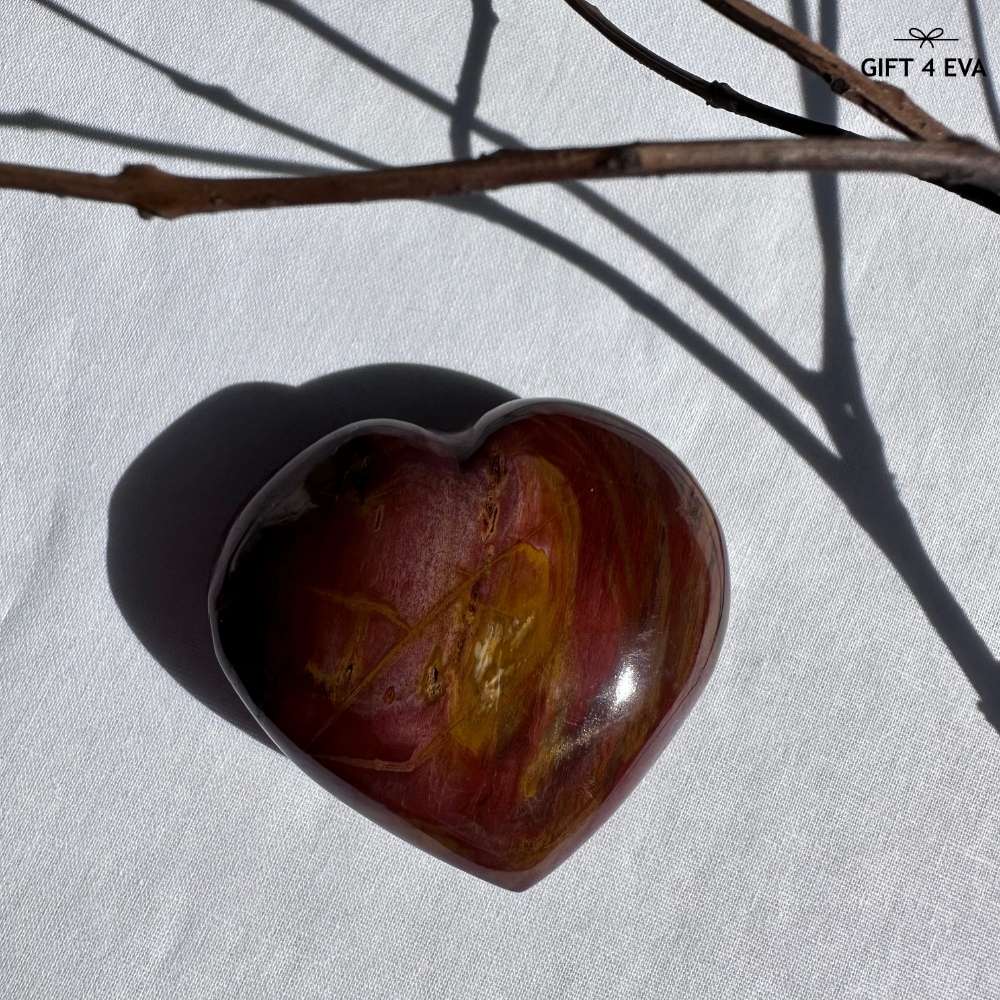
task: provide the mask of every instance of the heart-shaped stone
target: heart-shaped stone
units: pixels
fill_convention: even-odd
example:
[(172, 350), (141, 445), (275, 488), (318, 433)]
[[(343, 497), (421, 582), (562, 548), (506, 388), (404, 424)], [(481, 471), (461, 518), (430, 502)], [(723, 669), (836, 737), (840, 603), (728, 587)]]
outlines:
[(209, 603), (216, 651), (230, 681), (275, 743), (314, 779), (381, 825), (454, 865), (510, 889), (525, 889), (555, 868), (605, 820), (645, 773), (691, 706), (713, 667), (725, 627), (728, 599), (727, 561), (720, 527), (701, 489), (675, 456), (644, 432), (611, 415), (572, 403), (517, 400), (492, 411), (464, 434), (438, 434), (393, 421), (365, 421), (340, 430), (308, 449), (277, 474), (239, 516), (226, 541), (210, 588)]

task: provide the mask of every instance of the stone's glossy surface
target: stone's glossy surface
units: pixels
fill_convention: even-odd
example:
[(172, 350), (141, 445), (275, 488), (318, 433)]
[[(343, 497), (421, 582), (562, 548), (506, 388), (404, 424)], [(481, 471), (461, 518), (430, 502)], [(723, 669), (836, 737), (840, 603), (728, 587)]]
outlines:
[(678, 460), (645, 433), (605, 413), (568, 403), (519, 401), (494, 410), (464, 435), (437, 436), (406, 424), (367, 422), (337, 432), (304, 453), (267, 484), (234, 525), (215, 575), (209, 600), (217, 651), (230, 679), (274, 741), (314, 778), (385, 827), (464, 869), (510, 889), (524, 889), (555, 868), (613, 811), (655, 759), (707, 680), (724, 631), (728, 589), (724, 547), (718, 524), (702, 492)]

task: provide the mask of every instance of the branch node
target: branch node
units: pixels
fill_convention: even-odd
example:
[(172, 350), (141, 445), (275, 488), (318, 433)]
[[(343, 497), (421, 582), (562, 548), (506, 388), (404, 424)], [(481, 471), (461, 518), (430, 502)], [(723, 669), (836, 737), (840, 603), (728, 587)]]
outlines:
[(166, 173), (152, 164), (126, 164), (119, 173), (122, 180), (127, 180), (142, 184), (159, 181), (167, 177)]
[(705, 103), (710, 107), (738, 114), (739, 95), (726, 83), (719, 81), (712, 81), (708, 87)]
[(642, 165), (641, 155), (634, 145), (628, 145), (613, 148), (603, 162), (603, 166), (608, 172), (627, 174), (639, 170)]

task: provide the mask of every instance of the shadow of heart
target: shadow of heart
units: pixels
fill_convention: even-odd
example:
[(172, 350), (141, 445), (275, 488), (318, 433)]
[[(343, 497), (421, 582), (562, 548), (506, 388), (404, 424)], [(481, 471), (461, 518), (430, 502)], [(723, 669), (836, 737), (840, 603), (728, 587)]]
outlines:
[(516, 396), (495, 385), (451, 370), (408, 364), (382, 364), (336, 372), (296, 387), (272, 383), (242, 383), (223, 389), (194, 406), (161, 433), (133, 461), (114, 489), (108, 511), (107, 571), (111, 590), (125, 620), (153, 657), (188, 692), (221, 717), (269, 747), (271, 743), (243, 705), (218, 666), (213, 648), (206, 604), (210, 575), (228, 528), (247, 501), (271, 475), (304, 448), (330, 432), (362, 419), (391, 418), (442, 431), (460, 430), (474, 423), (481, 415)]

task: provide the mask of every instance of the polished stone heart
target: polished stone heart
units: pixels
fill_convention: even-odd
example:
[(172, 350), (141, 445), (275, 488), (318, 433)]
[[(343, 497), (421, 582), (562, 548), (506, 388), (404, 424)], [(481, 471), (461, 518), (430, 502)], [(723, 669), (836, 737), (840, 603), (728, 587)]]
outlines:
[(728, 595), (726, 557), (719, 525), (697, 482), (671, 453), (639, 429), (600, 411), (564, 402), (516, 401), (492, 411), (464, 434), (435, 434), (405, 423), (367, 421), (339, 430), (301, 454), (272, 479), (237, 519), (221, 555), (208, 598), (217, 653), (231, 682), (275, 743), (317, 781), (386, 828), (459, 867), (510, 889), (525, 889), (556, 867), (608, 817), (654, 761), (704, 685), (723, 639)]

